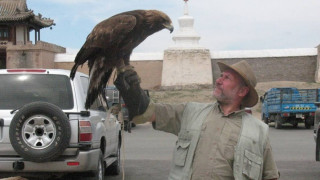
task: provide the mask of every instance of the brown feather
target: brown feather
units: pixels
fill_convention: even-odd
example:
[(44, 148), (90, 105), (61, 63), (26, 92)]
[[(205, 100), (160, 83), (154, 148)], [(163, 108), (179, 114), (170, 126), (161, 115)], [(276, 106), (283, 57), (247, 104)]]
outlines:
[(85, 108), (88, 109), (94, 101), (103, 90), (111, 75), (114, 68), (129, 64), (130, 56), (134, 48), (147, 38), (148, 36), (169, 26), (171, 26), (171, 21), (169, 17), (161, 11), (153, 10), (136, 10), (132, 11), (124, 12), (113, 16), (97, 24), (92, 31), (87, 37), (86, 41), (78, 53), (75, 59), (75, 64), (72, 69), (70, 74), (70, 78), (73, 79), (77, 70), (78, 66), (88, 61), (90, 76), (90, 81), (88, 93), (86, 101)]

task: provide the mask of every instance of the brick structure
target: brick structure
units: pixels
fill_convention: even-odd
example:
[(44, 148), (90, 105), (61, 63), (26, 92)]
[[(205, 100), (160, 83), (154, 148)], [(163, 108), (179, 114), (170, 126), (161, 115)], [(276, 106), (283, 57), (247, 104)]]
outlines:
[(318, 54), (316, 48), (310, 48), (306, 49), (288, 49), (266, 50), (239, 51), (229, 51), (211, 52), (212, 64), (213, 80), (217, 79), (220, 75), (220, 71), (218, 67), (216, 62), (220, 61), (228, 64), (232, 64), (242, 60), (246, 60), (252, 67), (256, 75), (258, 82), (281, 81), (292, 81), (311, 82), (315, 82), (315, 75), (317, 68), (317, 60)]
[[(208, 57), (211, 62), (207, 67), (210, 70), (204, 75), (211, 76), (209, 84), (212, 85), (215, 80), (220, 76), (220, 71), (216, 63), (216, 62), (221, 61), (225, 63), (230, 64), (243, 60), (247, 60), (256, 74), (258, 82), (281, 81), (291, 81), (312, 82), (316, 82), (315, 77), (318, 68), (317, 63), (319, 61), (318, 50), (317, 48), (310, 48), (306, 49), (287, 49), (265, 50), (243, 51), (218, 51), (208, 52)], [(175, 70), (165, 76), (161, 73), (168, 71), (164, 68), (170, 68), (170, 66), (164, 66), (164, 62), (163, 59), (166, 58), (164, 53), (137, 53), (133, 53), (131, 57), (131, 63), (135, 68), (142, 80), (142, 88), (152, 89), (162, 87), (161, 81), (168, 81), (174, 76), (186, 79), (192, 79), (196, 81), (195, 84), (202, 84), (204, 80), (208, 80), (208, 78), (201, 77), (196, 78), (202, 70), (197, 70), (195, 69), (202, 67), (197, 64), (201, 61), (201, 56), (197, 55), (198, 51), (194, 50), (193, 51), (189, 50), (185, 51), (181, 50), (182, 51), (168, 52), (165, 53), (175, 53), (173, 54), (169, 55), (176, 62), (182, 62), (185, 58), (194, 59), (195, 64), (189, 64), (188, 66), (184, 66), (177, 64), (173, 67)], [(55, 68), (64, 69), (72, 69), (74, 58), (77, 52), (73, 52), (73, 54), (60, 54), (56, 56), (55, 64)], [(88, 74), (88, 68), (85, 63), (82, 67), (77, 70)], [(183, 77), (181, 72), (188, 72), (189, 68), (193, 68), (193, 72), (189, 71), (188, 75)], [(170, 84), (172, 86), (182, 87), (176, 80), (177, 84)], [(163, 80), (163, 78), (168, 78), (169, 80)], [(198, 59), (193, 57), (198, 57)], [(183, 62), (185, 64), (189, 63)]]
[(164, 56), (161, 86), (165, 88), (165, 87), (170, 88), (173, 86), (182, 87), (190, 87), (201, 85), (207, 85), (212, 84), (212, 73), (211, 68), (210, 53), (208, 49), (170, 49), (165, 51)]

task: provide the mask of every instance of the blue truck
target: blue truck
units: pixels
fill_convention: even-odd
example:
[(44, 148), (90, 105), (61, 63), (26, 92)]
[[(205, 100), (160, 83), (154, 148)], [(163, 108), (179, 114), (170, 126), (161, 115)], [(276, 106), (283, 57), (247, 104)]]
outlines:
[(261, 118), (267, 125), (270, 121), (275, 123), (275, 128), (278, 129), (282, 128), (282, 124), (289, 123), (293, 125), (293, 127), (297, 127), (299, 122), (303, 122), (308, 130), (314, 123), (315, 112), (317, 108), (314, 103), (319, 101), (319, 89), (299, 89), (291, 87), (287, 87), (285, 88), (272, 88), (267, 91), (264, 95), (259, 98), (262, 103), (262, 109)]

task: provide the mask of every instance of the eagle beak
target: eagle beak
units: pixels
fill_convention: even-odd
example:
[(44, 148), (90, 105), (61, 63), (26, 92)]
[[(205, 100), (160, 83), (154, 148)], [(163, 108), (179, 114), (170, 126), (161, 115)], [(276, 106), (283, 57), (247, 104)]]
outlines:
[(172, 33), (174, 29), (173, 25), (171, 24), (164, 24), (164, 27), (170, 31), (170, 33)]

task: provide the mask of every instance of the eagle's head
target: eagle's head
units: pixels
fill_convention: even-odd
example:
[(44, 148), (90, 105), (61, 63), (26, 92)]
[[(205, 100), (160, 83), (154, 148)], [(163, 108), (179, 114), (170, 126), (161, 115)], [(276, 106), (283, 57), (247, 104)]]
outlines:
[(168, 15), (160, 11), (156, 10), (149, 10), (147, 11), (146, 12), (146, 21), (150, 28), (154, 30), (155, 32), (161, 30), (165, 28), (169, 30), (171, 34), (173, 32), (174, 28), (172, 24), (172, 22)]

